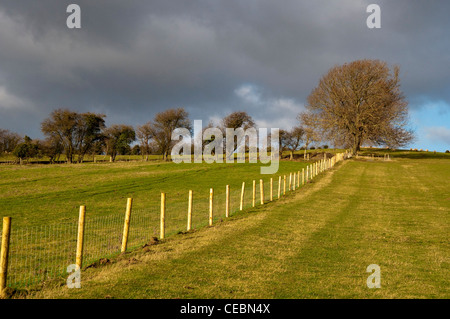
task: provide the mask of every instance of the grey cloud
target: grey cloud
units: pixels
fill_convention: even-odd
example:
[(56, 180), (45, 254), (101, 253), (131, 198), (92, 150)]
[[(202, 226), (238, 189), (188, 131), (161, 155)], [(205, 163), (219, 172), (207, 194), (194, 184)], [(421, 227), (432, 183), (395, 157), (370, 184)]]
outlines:
[[(277, 106), (266, 101), (291, 100), (300, 107), (321, 76), (332, 66), (361, 58), (376, 58), (401, 66), (403, 88), (413, 107), (419, 107), (421, 99), (450, 101), (449, 81), (450, 41), (446, 33), (450, 25), (447, 16), (450, 4), (444, 1), (426, 3), (419, 1), (378, 1), (382, 9), (382, 29), (370, 31), (365, 24), (367, 16), (365, 9), (371, 1), (292, 1), (251, 0), (155, 1), (75, 1), (82, 9), (82, 30), (70, 30), (65, 27), (66, 7), (71, 1), (50, 0), (32, 1), (2, 0), (0, 8), (0, 88), (9, 99), (27, 104), (17, 108), (3, 107), (0, 94), (0, 126), (39, 137), (39, 124), (54, 108), (61, 107), (102, 112), (108, 114), (108, 123), (121, 122), (140, 124), (152, 118), (155, 113), (169, 107), (185, 106), (193, 118), (206, 119), (225, 115), (228, 111), (245, 109), (262, 123), (291, 123), (294, 110), (285, 113), (273, 111)], [(247, 83), (259, 87), (266, 103), (256, 109), (235, 95), (235, 90)]]

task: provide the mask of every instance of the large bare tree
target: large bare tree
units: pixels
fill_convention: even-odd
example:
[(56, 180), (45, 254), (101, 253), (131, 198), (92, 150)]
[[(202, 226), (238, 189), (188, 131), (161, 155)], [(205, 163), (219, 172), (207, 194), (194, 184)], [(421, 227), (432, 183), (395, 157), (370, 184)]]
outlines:
[(334, 67), (325, 75), (321, 79), (318, 86), (311, 93), (308, 98), (306, 107), (312, 118), (317, 121), (317, 128), (322, 136), (335, 143), (351, 145), (353, 153), (358, 152), (362, 144), (368, 142), (373, 144), (394, 147), (404, 146), (414, 138), (412, 132), (406, 128), (408, 123), (408, 104), (400, 88), (399, 67), (395, 66), (391, 71), (386, 62), (376, 60), (360, 60)]

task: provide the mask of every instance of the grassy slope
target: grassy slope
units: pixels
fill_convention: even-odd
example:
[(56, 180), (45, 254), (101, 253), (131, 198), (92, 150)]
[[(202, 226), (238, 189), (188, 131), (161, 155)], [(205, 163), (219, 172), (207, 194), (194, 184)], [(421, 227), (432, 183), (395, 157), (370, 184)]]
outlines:
[[(449, 259), (450, 162), (446, 160), (431, 159), (417, 160), (399, 159), (391, 162), (348, 161), (339, 168), (317, 178), (314, 182), (276, 202), (236, 215), (223, 223), (188, 234), (175, 236), (145, 252), (139, 251), (122, 256), (110, 265), (85, 271), (82, 276), (82, 289), (48, 288), (29, 296), (43, 298), (347, 298), (449, 298)], [(381, 289), (368, 289), (366, 285), (366, 266), (377, 263), (381, 268)]]
[(134, 209), (160, 208), (160, 192), (166, 192), (168, 202), (182, 198), (187, 206), (188, 190), (193, 189), (195, 194), (207, 196), (211, 187), (215, 188), (217, 192), (225, 193), (225, 185), (229, 184), (232, 191), (239, 191), (243, 181), (250, 185), (252, 179), (263, 178), (266, 182), (272, 177), (276, 178), (280, 175), (306, 168), (306, 163), (282, 161), (278, 173), (272, 176), (260, 174), (260, 167), (268, 164), (184, 164), (177, 164), (170, 162), (137, 162), (105, 164), (57, 165), (0, 166), (0, 211), (3, 216), (12, 216), (15, 227), (35, 225), (50, 224), (67, 219), (77, 219), (79, 205), (86, 205), (90, 216), (106, 215), (125, 212), (126, 197), (134, 197)]

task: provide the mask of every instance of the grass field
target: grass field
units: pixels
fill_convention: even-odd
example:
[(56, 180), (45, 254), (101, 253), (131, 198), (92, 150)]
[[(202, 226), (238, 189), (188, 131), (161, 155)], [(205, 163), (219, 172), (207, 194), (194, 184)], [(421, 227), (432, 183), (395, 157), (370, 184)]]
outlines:
[[(68, 289), (58, 283), (28, 294), (32, 298), (449, 298), (450, 270), (449, 264), (450, 162), (448, 157), (435, 158), (426, 155), (415, 159), (397, 157), (391, 152), (392, 161), (350, 160), (318, 177), (311, 183), (275, 202), (238, 212), (228, 219), (190, 233), (171, 236), (161, 244), (136, 250), (114, 258), (107, 265), (82, 271), (82, 289)], [(237, 165), (191, 165), (180, 166), (170, 163), (117, 163), (119, 164), (45, 167), (1, 168), (2, 180), (1, 204), (11, 212), (20, 211), (15, 217), (16, 224), (45, 223), (62, 217), (61, 212), (68, 203), (74, 207), (64, 212), (76, 215), (76, 209), (83, 198), (94, 214), (125, 210), (125, 197), (133, 195), (145, 207), (154, 201), (147, 195), (172, 190), (184, 195), (191, 185), (198, 190), (229, 184), (236, 189), (243, 180), (260, 179), (259, 166)], [(377, 263), (381, 269), (381, 289), (367, 289), (366, 266)], [(306, 164), (298, 162), (282, 162), (279, 174), (296, 170)], [(41, 176), (34, 188), (30, 170)], [(44, 207), (34, 210), (29, 204), (38, 201)], [(14, 185), (25, 187), (25, 190), (14, 189)], [(24, 203), (30, 195), (34, 200)]]
[(28, 226), (59, 222), (72, 218), (77, 218), (79, 205), (86, 205), (90, 216), (106, 215), (125, 212), (126, 199), (130, 197), (134, 198), (134, 208), (138, 210), (160, 205), (160, 192), (166, 192), (168, 201), (181, 199), (187, 204), (188, 190), (192, 189), (197, 196), (208, 196), (210, 187), (224, 194), (227, 183), (234, 190), (240, 190), (243, 180), (249, 187), (252, 180), (262, 178), (267, 181), (271, 177), (275, 177), (307, 167), (305, 162), (281, 161), (278, 173), (273, 175), (260, 175), (260, 168), (263, 164), (194, 164), (163, 162), (129, 162), (98, 164), (78, 164), (70, 165), (62, 164), (52, 165), (0, 166), (0, 202), (2, 214), (13, 217), (15, 226)]
[[(214, 187), (214, 222), (225, 216), (225, 185), (230, 185), (231, 212), (238, 210), (242, 182), (246, 182), (245, 201), (245, 208), (252, 204), (252, 180), (264, 179), (265, 199), (269, 199), (269, 178), (275, 177), (274, 188), (276, 192), (279, 176), (305, 168), (308, 163), (283, 161), (278, 172), (272, 176), (260, 174), (261, 164), (177, 164), (170, 162), (150, 162), (134, 161), (115, 163), (97, 163), (45, 165), (8, 165), (0, 166), (0, 202), (3, 216), (12, 216), (11, 254), (8, 280), (9, 286), (16, 288), (30, 287), (49, 278), (65, 274), (65, 267), (73, 263), (76, 244), (77, 218), (80, 205), (87, 205), (84, 266), (94, 262), (101, 258), (117, 255), (120, 251), (126, 200), (129, 196), (134, 200), (128, 249), (132, 249), (145, 243), (153, 236), (159, 237), (160, 193), (165, 191), (167, 200), (166, 223), (166, 237), (186, 229), (186, 216), (188, 204), (188, 190), (194, 190), (193, 227), (200, 228), (208, 224), (209, 212), (209, 190)], [(260, 201), (258, 186), (256, 202)]]

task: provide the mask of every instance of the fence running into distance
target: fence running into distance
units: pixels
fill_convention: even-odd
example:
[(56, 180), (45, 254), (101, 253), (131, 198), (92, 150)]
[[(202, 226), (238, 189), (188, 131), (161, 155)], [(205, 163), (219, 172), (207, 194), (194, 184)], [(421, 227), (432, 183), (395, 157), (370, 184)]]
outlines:
[(27, 288), (51, 279), (68, 277), (67, 267), (75, 263), (82, 269), (104, 258), (110, 258), (123, 252), (132, 250), (147, 243), (154, 237), (161, 239), (179, 232), (208, 226), (241, 210), (270, 202), (279, 198), (288, 192), (298, 189), (319, 174), (347, 157), (347, 153), (339, 153), (328, 159), (323, 159), (309, 165), (302, 170), (264, 180), (244, 181), (239, 189), (230, 189), (228, 184), (221, 189), (212, 189), (207, 193), (194, 193), (190, 191), (183, 199), (179, 195), (172, 197), (161, 194), (161, 205), (143, 210), (132, 210), (132, 199), (128, 199), (126, 213), (104, 216), (89, 217), (89, 207), (80, 207), (80, 219), (67, 220), (54, 225), (46, 225), (31, 227), (11, 228), (11, 217), (3, 217), (2, 242), (0, 260), (0, 293), (7, 287), (18, 288)]

